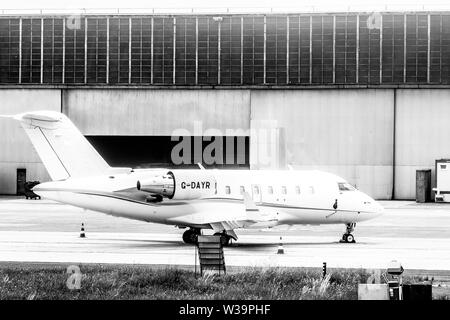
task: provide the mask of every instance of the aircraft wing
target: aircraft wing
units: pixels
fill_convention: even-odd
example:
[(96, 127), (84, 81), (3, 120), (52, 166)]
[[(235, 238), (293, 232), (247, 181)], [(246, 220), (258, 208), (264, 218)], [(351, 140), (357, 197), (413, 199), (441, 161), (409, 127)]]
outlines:
[(225, 231), (232, 236), (235, 235), (233, 230), (241, 228), (260, 229), (272, 227), (278, 224), (278, 219), (277, 212), (265, 209), (257, 206), (247, 193), (245, 193), (243, 202), (244, 208), (238, 213), (231, 213), (226, 209), (216, 208), (213, 212), (203, 213), (205, 212), (200, 212), (189, 215), (183, 217), (183, 220), (188, 221), (193, 224), (202, 225), (210, 225), (214, 232), (220, 232)]
[(212, 228), (215, 232), (220, 232), (225, 231), (237, 241), (237, 237), (233, 229), (245, 228), (252, 229), (262, 229), (272, 227), (278, 224), (278, 220), (277, 213), (273, 211), (261, 210), (256, 205), (247, 193), (245, 193), (244, 196), (245, 214), (240, 218), (229, 220), (225, 220), (214, 222), (209, 223)]

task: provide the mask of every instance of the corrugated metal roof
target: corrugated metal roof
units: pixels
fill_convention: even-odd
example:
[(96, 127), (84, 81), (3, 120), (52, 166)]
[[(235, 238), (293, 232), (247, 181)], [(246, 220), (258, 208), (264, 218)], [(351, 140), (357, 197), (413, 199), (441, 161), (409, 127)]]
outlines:
[(32, 8), (0, 9), (0, 15), (71, 15), (75, 14), (84, 15), (144, 15), (148, 14), (163, 15), (180, 15), (193, 14), (197, 15), (206, 14), (267, 14), (308, 13), (325, 14), (343, 12), (341, 13), (358, 12), (362, 13), (373, 12), (435, 12), (450, 11), (450, 3), (446, 4), (413, 4), (407, 5), (403, 4), (399, 5), (391, 4), (352, 5), (348, 6), (344, 5), (313, 5), (293, 7), (196, 7), (148, 8), (81, 8), (77, 9), (65, 8)]

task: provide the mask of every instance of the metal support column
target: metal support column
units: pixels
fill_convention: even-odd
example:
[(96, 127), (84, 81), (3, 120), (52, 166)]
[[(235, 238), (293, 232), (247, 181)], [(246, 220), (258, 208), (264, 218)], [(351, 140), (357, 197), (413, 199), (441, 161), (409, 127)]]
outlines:
[(150, 83), (153, 84), (154, 72), (154, 43), (153, 45), (154, 39), (154, 19), (152, 16), (151, 21), (151, 78)]
[[(443, 32), (442, 23), (442, 15), (441, 13), (439, 22), (440, 24), (440, 32), (439, 43), (439, 47), (442, 48), (442, 36)], [(442, 51), (441, 54), (439, 56), (439, 67), (442, 68)], [(439, 83), (442, 83), (442, 69), (439, 74)]]
[(131, 51), (132, 45), (131, 47), (132, 41), (132, 20), (130, 16), (129, 21), (129, 33), (128, 46), (129, 44), (128, 51), (128, 84), (131, 84)]
[(85, 20), (85, 24), (84, 41), (84, 82), (86, 85), (87, 81), (87, 19), (85, 16), (84, 22)]
[(382, 74), (383, 70), (382, 65), (382, 56), (383, 58), (382, 52), (383, 44), (382, 46), (383, 36), (383, 15), (380, 15), (380, 30), (379, 49), (379, 82), (381, 85), (382, 81)]
[(431, 39), (430, 26), (431, 18), (429, 13), (427, 16), (427, 83), (430, 83), (430, 66), (431, 44)]
[(336, 81), (336, 43), (336, 17), (337, 16), (333, 15), (333, 85)]
[(62, 52), (62, 84), (66, 83), (65, 82), (65, 65), (66, 41), (65, 37), (66, 33), (66, 20), (64, 17), (63, 22), (63, 35)]
[(289, 16), (287, 16), (287, 31), (286, 46), (287, 50), (286, 48), (286, 84), (289, 84), (289, 39), (290, 35), (289, 24), (290, 26)]
[(395, 181), (396, 169), (396, 127), (397, 107), (397, 89), (393, 89), (394, 94), (393, 95), (393, 145), (392, 166), (392, 191), (391, 200), (395, 200), (395, 187), (396, 179)]
[(264, 41), (263, 46), (263, 51), (264, 49), (263, 56), (263, 84), (266, 84), (266, 16), (264, 16), (264, 27), (263, 31), (264, 35), (263, 40)]
[(240, 49), (240, 83), (243, 84), (243, 17), (241, 17), (241, 23), (240, 46), (241, 46)]
[(22, 18), (20, 18), (19, 21), (19, 76), (18, 81), (20, 85), (22, 82)]
[(298, 34), (298, 55), (297, 60), (298, 66), (297, 79), (299, 85), (301, 82), (301, 43), (301, 18), (299, 15), (298, 20), (299, 31)]
[(40, 32), (41, 30), (40, 39), (40, 77), (40, 82), (42, 85), (43, 81), (43, 55), (44, 37), (44, 32), (43, 28), (44, 24), (44, 20), (45, 19), (41, 18), (41, 25)]
[(109, 59), (110, 35), (110, 20), (111, 19), (107, 18), (107, 30), (106, 53), (106, 82), (108, 85), (109, 81)]
[(403, 54), (403, 83), (406, 83), (406, 63), (407, 61), (406, 56), (407, 58), (406, 51), (406, 43), (407, 25), (407, 17), (405, 13), (404, 15), (404, 32), (403, 45), (404, 49)]
[(356, 82), (358, 85), (359, 81), (359, 42), (359, 37), (360, 21), (360, 17), (361, 16), (357, 15), (356, 30)]
[(55, 53), (55, 19), (52, 19), (52, 31), (51, 29), (52, 35), (52, 49), (51, 56), (52, 54), (51, 73), (51, 83), (55, 83), (54, 74), (55, 76), (55, 65), (54, 61)]
[(174, 16), (173, 21), (173, 65), (172, 80), (172, 84), (175, 84), (176, 82), (176, 19)]
[(221, 21), (218, 21), (218, 76), (217, 74), (218, 81), (219, 86), (221, 82)]
[[(415, 42), (416, 46), (418, 41), (417, 36), (419, 33), (419, 26), (418, 15), (415, 15), (415, 31), (416, 37)], [(419, 65), (418, 60), (418, 50), (416, 50), (415, 59), (415, 81), (417, 81), (418, 73), (418, 69)]]
[(310, 24), (309, 35), (310, 39), (309, 44), (309, 82), (311, 85), (312, 81), (312, 16), (310, 16)]
[(196, 17), (196, 41), (195, 46), (196, 44), (195, 51), (195, 84), (198, 85), (198, 17)]

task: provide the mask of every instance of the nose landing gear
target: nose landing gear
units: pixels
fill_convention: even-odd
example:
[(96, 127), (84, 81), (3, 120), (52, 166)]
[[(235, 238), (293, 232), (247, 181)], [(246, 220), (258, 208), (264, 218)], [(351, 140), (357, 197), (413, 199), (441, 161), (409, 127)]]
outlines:
[(356, 225), (356, 223), (349, 223), (347, 224), (346, 225), (346, 232), (343, 234), (342, 239), (338, 242), (343, 243), (354, 243), (356, 242), (352, 233), (353, 232)]

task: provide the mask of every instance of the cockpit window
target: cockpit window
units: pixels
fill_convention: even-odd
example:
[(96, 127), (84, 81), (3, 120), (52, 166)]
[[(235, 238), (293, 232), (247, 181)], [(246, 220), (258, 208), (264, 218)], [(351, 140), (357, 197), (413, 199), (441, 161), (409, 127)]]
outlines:
[(356, 190), (355, 187), (354, 187), (350, 184), (346, 182), (339, 182), (338, 184), (340, 192), (341, 191), (354, 191)]

